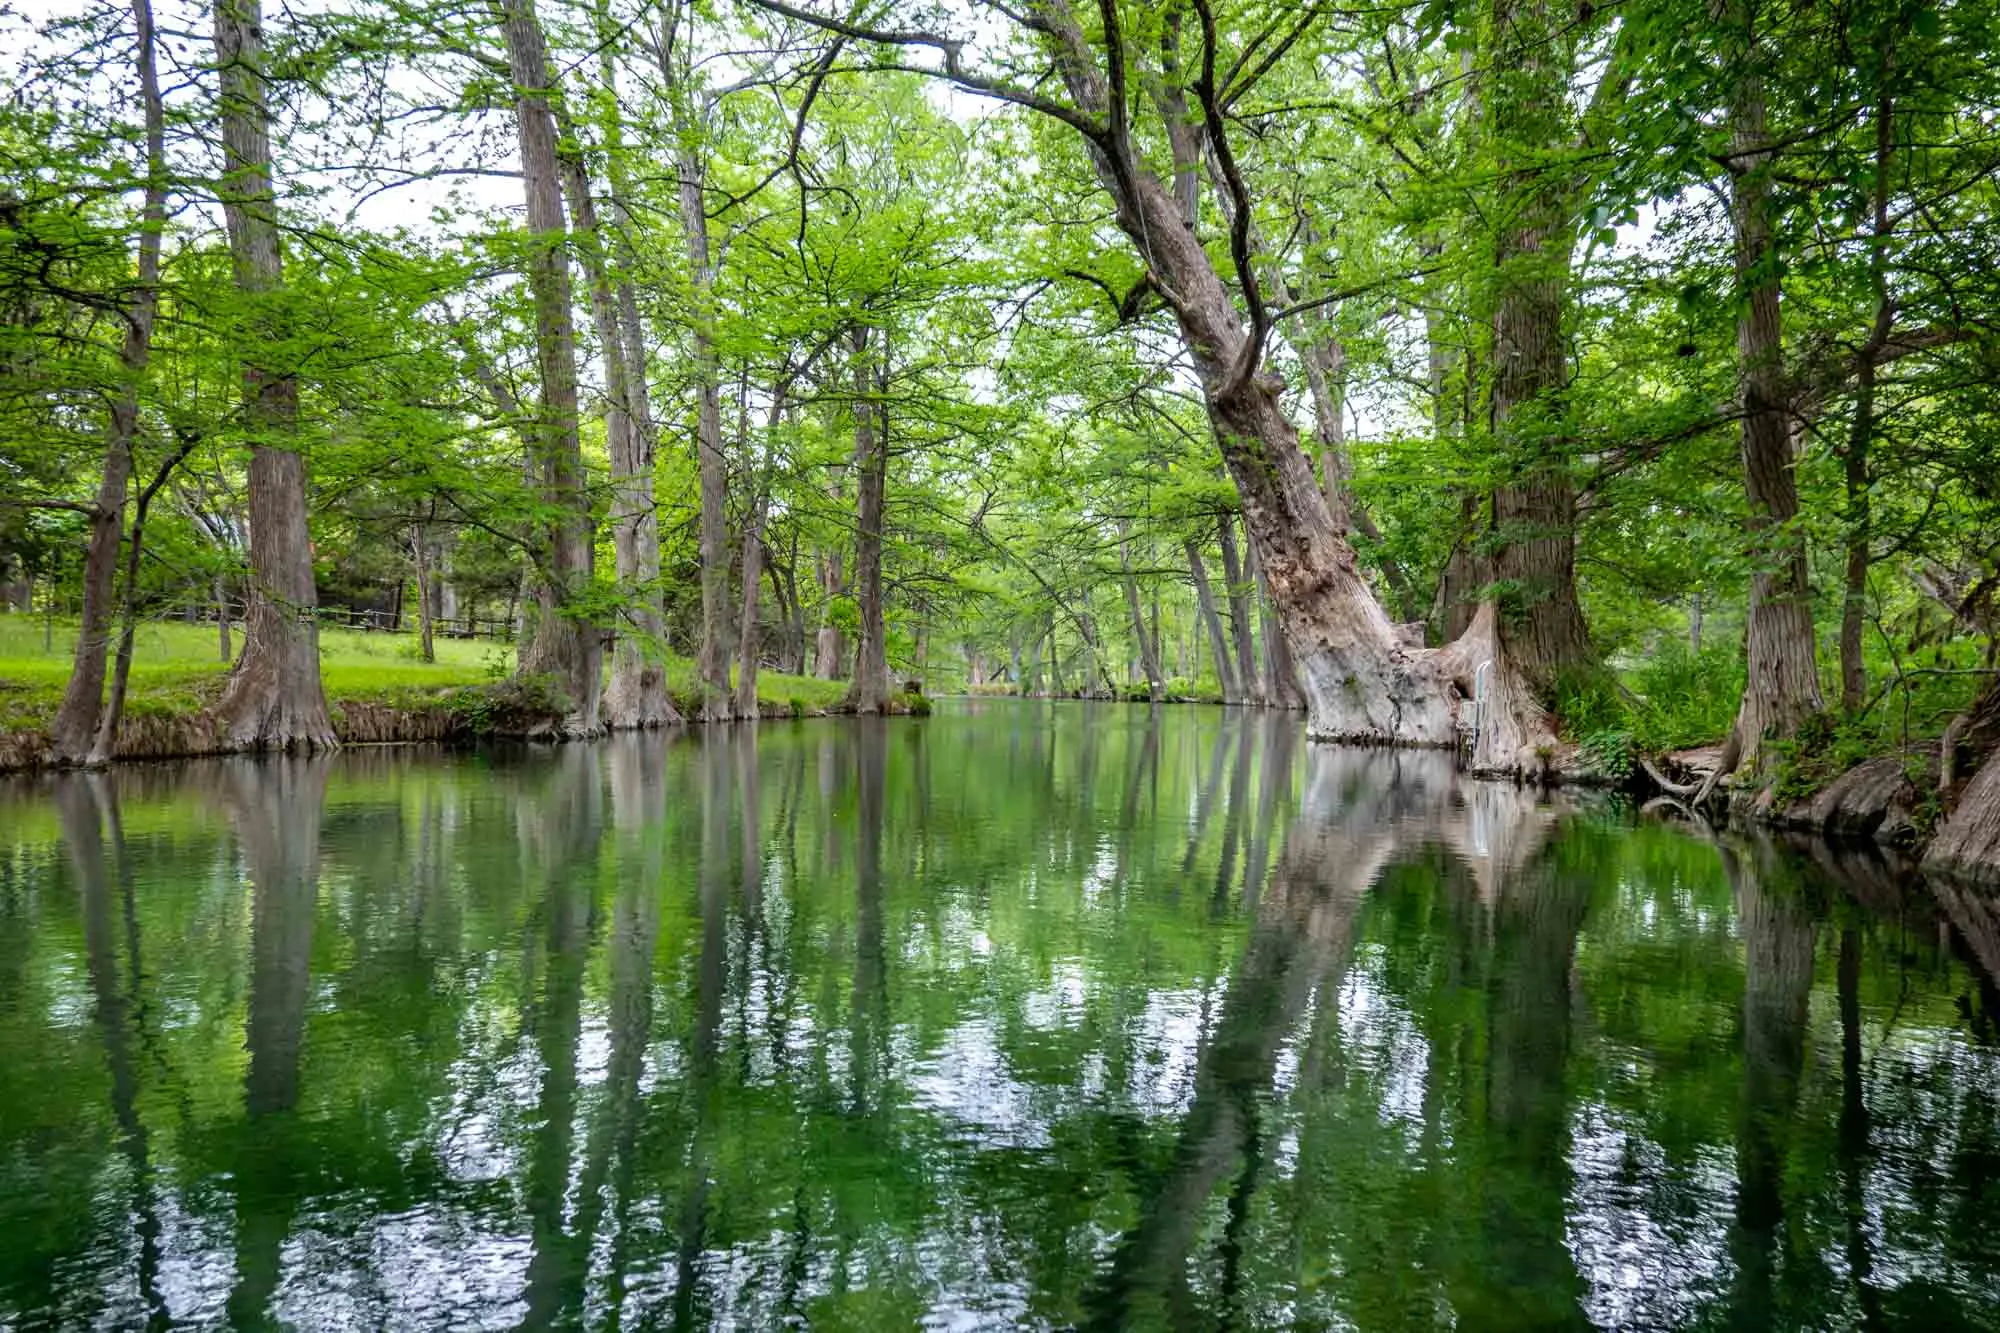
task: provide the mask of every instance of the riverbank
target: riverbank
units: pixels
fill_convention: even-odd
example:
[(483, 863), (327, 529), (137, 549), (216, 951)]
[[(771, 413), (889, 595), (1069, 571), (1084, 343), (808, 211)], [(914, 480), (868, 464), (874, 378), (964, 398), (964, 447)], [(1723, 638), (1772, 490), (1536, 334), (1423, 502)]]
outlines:
[(1940, 739), (1915, 741), (1885, 753), (1835, 755), (1809, 750), (1789, 756), (1767, 783), (1721, 786), (1701, 815), (1691, 809), (1695, 794), (1720, 762), (1720, 745), (1661, 755), (1641, 763), (1632, 783), (1636, 794), (1662, 802), (1693, 819), (1715, 813), (1730, 823), (1806, 835), (1834, 844), (1871, 845), (1899, 858), (1907, 857), (1930, 874), (2000, 888), (2000, 821), (1996, 821), (1996, 795), (2000, 795), (2000, 762), (1989, 745), (1965, 746), (1965, 727)]
[[(322, 677), (336, 733), (345, 744), (462, 743), (542, 734), (561, 724), (560, 702), (545, 690), (512, 678), (512, 649), (488, 641), (439, 639), (431, 663), (418, 659), (413, 636), (330, 629), (322, 631)], [(154, 622), (143, 627), (115, 754), (116, 760), (161, 760), (230, 753), (214, 708), (228, 677), (214, 626)], [(49, 749), (48, 733), (69, 675), (75, 624), (0, 616), (0, 772), (44, 767)], [(845, 682), (761, 671), (757, 685), (760, 718), (818, 717), (838, 711), (848, 689)], [(702, 696), (692, 661), (674, 656), (666, 664), (669, 692), (686, 720), (700, 719)]]

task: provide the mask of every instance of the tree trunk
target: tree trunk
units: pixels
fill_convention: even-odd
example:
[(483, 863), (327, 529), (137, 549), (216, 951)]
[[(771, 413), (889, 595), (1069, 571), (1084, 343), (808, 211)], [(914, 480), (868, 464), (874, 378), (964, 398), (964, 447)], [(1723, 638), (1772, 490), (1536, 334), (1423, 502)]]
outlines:
[(885, 400), (880, 396), (886, 388), (886, 355), (870, 358), (869, 331), (865, 326), (855, 331), (852, 341), (854, 385), (854, 470), (857, 480), (856, 584), (860, 626), (854, 672), (844, 704), (860, 714), (877, 714), (886, 711), (890, 693), (886, 660), (886, 633), (882, 586), (882, 557), (887, 453)]
[[(1352, 464), (1345, 440), (1344, 400), (1345, 396), (1346, 351), (1323, 318), (1311, 326), (1313, 332), (1293, 338), (1313, 401), (1323, 489), (1333, 523), (1341, 533), (1358, 532), (1373, 544), (1376, 563), (1404, 621), (1422, 619), (1422, 603), (1401, 564), (1387, 548), (1381, 532), (1368, 510), (1357, 502), (1352, 492)], [(1288, 304), (1292, 301), (1281, 281), (1274, 285), (1274, 296)], [(1273, 265), (1273, 277), (1280, 276)]]
[[(1968, 713), (1947, 728), (1940, 757), (1940, 788), (1948, 814), (1927, 850), (1924, 863), (1926, 869), (1975, 880), (2000, 883), (2000, 677), (1993, 678)], [(1973, 775), (1962, 791), (1958, 789), (1957, 774), (1970, 769)]]
[(704, 710), (725, 705), (729, 688), (728, 669), (729, 610), (727, 604), (727, 474), (720, 414), (720, 363), (714, 344), (714, 270), (708, 238), (704, 196), (705, 166), (692, 146), (683, 144), (678, 153), (679, 203), (694, 305), (693, 346), (698, 401), (696, 439), (700, 495), (699, 552), (701, 587), (702, 625), (697, 664), (705, 695)]
[[(768, 518), (770, 473), (768, 462), (756, 484), (741, 546), (741, 593), (735, 710), (737, 717), (755, 720), (759, 715), (757, 683), (761, 642), (758, 618), (759, 587), (763, 576), (764, 529)], [(774, 389), (768, 417), (766, 450), (774, 447), (771, 440), (783, 418), (785, 399), (783, 386)], [(749, 442), (746, 434), (743, 447), (747, 466), (749, 459)]]
[(133, 444), (138, 430), (139, 386), (147, 367), (155, 318), (167, 200), (163, 105), (159, 85), (150, 0), (132, 0), (136, 39), (136, 61), (144, 117), (147, 181), (142, 203), (136, 277), (121, 352), (121, 367), (127, 380), (112, 403), (104, 464), (87, 542), (82, 575), (82, 613), (71, 675), (51, 731), (52, 757), (60, 765), (85, 759), (97, 733), (104, 688), (124, 505), (133, 465)]
[(615, 285), (608, 270), (604, 230), (600, 225), (581, 148), (562, 153), (559, 162), (577, 251), (585, 272), (595, 333), (600, 347), (606, 391), (606, 443), (611, 472), (611, 520), (619, 592), (637, 601), (627, 612), (632, 629), (615, 637), (610, 683), (604, 697), (605, 722), (614, 729), (644, 729), (681, 720), (667, 692), (662, 657), (664, 620), (659, 588), (657, 520), (653, 510), (653, 453), (649, 404), (645, 403), (642, 336), (634, 291), (630, 281)]
[(1730, 113), (1735, 160), (1732, 197), (1736, 274), (1743, 293), (1737, 331), (1742, 419), (1741, 452), (1749, 510), (1747, 525), (1752, 562), (1746, 634), (1748, 674), (1739, 712), (1719, 772), (1744, 767), (1754, 774), (1768, 767), (1764, 741), (1791, 737), (1805, 720), (1823, 710), (1818, 678), (1804, 537), (1795, 527), (1799, 511), (1785, 392), (1780, 315), (1780, 287), (1769, 180), (1775, 154), (1769, 142), (1763, 82), (1753, 66), (1757, 45), (1754, 2), (1739, 0), (1732, 16), (1739, 25), (1746, 61), (1732, 94)]
[(420, 660), (426, 663), (435, 663), (434, 636), (434, 623), (435, 609), (431, 599), (431, 583), (427, 547), (427, 536), (424, 526), (419, 524), (414, 531), (412, 542), (415, 578), (417, 587)]
[(846, 654), (845, 636), (833, 618), (836, 600), (846, 594), (846, 570), (844, 553), (837, 549), (821, 553), (816, 563), (822, 596), (821, 621), (815, 635), (813, 674), (820, 679), (838, 679), (843, 673)]
[(1259, 612), (1265, 655), (1266, 703), (1270, 706), (1290, 710), (1304, 709), (1305, 703), (1299, 685), (1298, 671), (1285, 635), (1280, 628), (1261, 570), (1253, 548), (1251, 570), (1257, 586)]
[(215, 602), (217, 617), (219, 659), (225, 664), (229, 663), (233, 656), (231, 629), (231, 613), (226, 582), (219, 574), (213, 581), (213, 597)]
[[(1537, 695), (1546, 698), (1559, 676), (1595, 665), (1574, 583), (1575, 499), (1564, 419), (1568, 372), (1563, 320), (1573, 244), (1571, 176), (1549, 170), (1545, 152), (1573, 135), (1563, 94), (1570, 63), (1546, 5), (1538, 0), (1495, 0), (1495, 66), (1489, 95), (1480, 99), (1488, 115), (1488, 133), (1501, 157), (1491, 333), (1489, 427), (1506, 467), (1506, 480), (1492, 495), (1491, 583), (1499, 604), (1499, 648)], [(1520, 166), (1506, 159), (1518, 154), (1530, 159)]]
[(1195, 588), (1200, 616), (1216, 666), (1223, 702), (1232, 705), (1243, 703), (1241, 684), (1222, 628), (1199, 543), (1191, 537), (1183, 543), (1189, 564), (1190, 576)]
[(538, 589), (538, 614), (532, 643), (519, 662), (522, 675), (549, 674), (560, 679), (570, 706), (562, 726), (569, 735), (590, 735), (600, 732), (602, 637), (599, 627), (586, 621), (575, 603), (587, 592), (593, 573), (594, 537), (579, 434), (577, 374), (571, 279), (563, 242), (567, 232), (545, 47), (532, 0), (503, 0), (504, 32), (516, 95), (517, 127), (525, 190), (528, 237), (528, 282), (536, 314), (536, 344), (541, 397), (533, 428), (545, 502), (554, 515), (546, 533), (547, 554)]
[(1122, 586), (1139, 655), (1139, 662), (1152, 700), (1159, 701), (1164, 695), (1164, 681), (1159, 662), (1158, 648), (1146, 625), (1136, 579), (1132, 572), (1130, 561), (1130, 540), (1121, 523), (1120, 561)]
[(1256, 665), (1249, 602), (1249, 583), (1245, 576), (1238, 553), (1234, 519), (1225, 513), (1219, 521), (1219, 537), (1226, 591), (1229, 607), (1239, 702), (1262, 703), (1263, 691)]
[(753, 501), (752, 513), (747, 518), (741, 553), (741, 602), (734, 709), (737, 717), (751, 719), (759, 717), (757, 686), (760, 644), (758, 617), (759, 588), (763, 575), (761, 564), (763, 531), (768, 505), (768, 498), (760, 493)]
[(1872, 521), (1870, 448), (1874, 426), (1874, 404), (1879, 358), (1893, 331), (1895, 312), (1888, 285), (1887, 248), (1892, 224), (1889, 209), (1894, 138), (1894, 103), (1885, 96), (1875, 115), (1877, 134), (1869, 263), (1874, 309), (1870, 336), (1857, 355), (1854, 418), (1843, 462), (1846, 499), (1845, 568), (1839, 647), (1842, 710), (1853, 716), (1865, 706), (1866, 684), (1863, 644), (1868, 575), (1872, 557)]
[(320, 678), (312, 553), (305, 499), (305, 461), (296, 451), (298, 385), (289, 373), (260, 363), (259, 350), (285, 347), (288, 326), (272, 175), (260, 0), (215, 0), (214, 35), (220, 79), (224, 173), (218, 185), (228, 231), (235, 284), (244, 306), (243, 416), (252, 451), (249, 469), (250, 573), (244, 647), (219, 706), (230, 743), (241, 748), (336, 748)]
[(94, 768), (108, 764), (114, 755), (125, 703), (136, 634), (138, 584), (146, 518), (153, 499), (174, 469), (183, 461), (201, 437), (191, 433), (183, 436), (178, 451), (163, 464), (152, 481), (141, 490), (134, 505), (132, 530), (126, 545), (126, 563), (119, 645), (112, 674), (109, 700), (104, 708), (86, 762)]

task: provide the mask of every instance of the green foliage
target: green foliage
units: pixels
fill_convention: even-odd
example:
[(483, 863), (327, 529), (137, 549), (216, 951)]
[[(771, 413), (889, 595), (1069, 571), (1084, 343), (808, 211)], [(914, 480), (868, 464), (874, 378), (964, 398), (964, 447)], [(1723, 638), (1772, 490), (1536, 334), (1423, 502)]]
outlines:
[(1579, 754), (1585, 771), (1598, 780), (1611, 783), (1623, 783), (1633, 775), (1637, 761), (1633, 734), (1626, 730), (1598, 730), (1583, 735), (1578, 741)]
[(560, 677), (550, 674), (517, 675), (488, 684), (459, 688), (445, 696), (444, 703), (467, 733), (476, 736), (516, 736), (540, 732), (559, 725), (572, 707)]
[(1657, 752), (1717, 742), (1728, 733), (1740, 702), (1745, 670), (1735, 647), (1708, 646), (1697, 655), (1676, 639), (1660, 645), (1650, 657), (1626, 675), (1632, 693), (1631, 730), (1640, 751)]
[(1601, 669), (1562, 672), (1552, 686), (1551, 701), (1562, 734), (1573, 740), (1615, 731), (1630, 725), (1630, 707), (1620, 683), (1610, 671)]
[(1810, 716), (1793, 737), (1767, 741), (1779, 758), (1771, 776), (1772, 797), (1780, 807), (1808, 801), (1828, 784), (1877, 752), (1878, 738), (1873, 728), (1862, 722), (1849, 721), (1832, 712), (1821, 712)]

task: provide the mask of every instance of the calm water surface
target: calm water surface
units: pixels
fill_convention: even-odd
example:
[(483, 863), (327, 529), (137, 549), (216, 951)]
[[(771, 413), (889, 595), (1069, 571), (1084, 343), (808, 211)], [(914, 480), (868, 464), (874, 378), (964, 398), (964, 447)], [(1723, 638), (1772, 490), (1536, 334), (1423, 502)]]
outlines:
[(1291, 720), (1206, 709), (998, 703), (945, 705), (931, 721), (774, 723), (505, 755), (354, 751), (332, 759), (200, 763), (0, 786), (0, 1327), (1442, 1328), (1992, 1328), (2000, 1325), (2000, 912), (1991, 902), (1752, 838), (1712, 839), (1454, 777), (1439, 756), (1308, 747)]

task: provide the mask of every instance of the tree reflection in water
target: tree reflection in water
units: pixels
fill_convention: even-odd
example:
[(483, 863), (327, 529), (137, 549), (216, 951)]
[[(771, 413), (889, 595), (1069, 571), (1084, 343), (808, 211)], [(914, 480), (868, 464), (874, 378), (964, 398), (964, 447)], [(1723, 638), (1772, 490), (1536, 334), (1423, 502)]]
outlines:
[(1757, 839), (1630, 825), (1613, 809), (1458, 779), (1445, 756), (1308, 746), (1285, 715), (1215, 710), (990, 702), (944, 706), (933, 719), (730, 726), (551, 750), (458, 757), (374, 751), (44, 779), (0, 791), (0, 1325), (963, 1327), (1229, 1328), (1987, 1327), (2000, 1317), (1994, 906), (1964, 891), (1928, 892), (1893, 867)]

